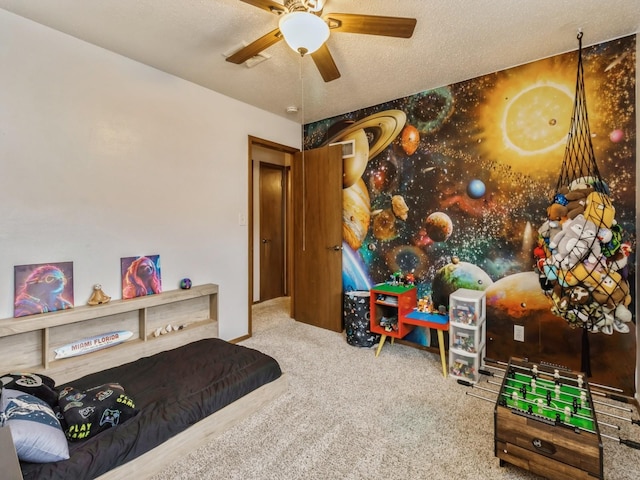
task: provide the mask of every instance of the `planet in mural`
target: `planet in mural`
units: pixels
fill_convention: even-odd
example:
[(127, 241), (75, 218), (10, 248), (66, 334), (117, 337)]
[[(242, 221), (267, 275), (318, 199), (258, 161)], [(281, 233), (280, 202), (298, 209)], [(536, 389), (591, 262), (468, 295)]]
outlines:
[(425, 228), (428, 236), (435, 242), (444, 242), (449, 238), (453, 231), (453, 225), (450, 217), (446, 214), (442, 212), (434, 212), (427, 217), (425, 221)]
[(361, 245), (368, 231), (370, 220), (370, 198), (365, 183), (360, 177), (351, 187), (343, 189), (343, 238), (352, 249), (357, 250)]
[(392, 210), (393, 209), (386, 209), (379, 212), (374, 216), (372, 228), (374, 236), (379, 240), (386, 241), (392, 240), (397, 237), (396, 218)]
[(347, 188), (353, 185), (363, 174), (366, 168), (369, 158), (369, 146), (366, 134), (363, 129), (358, 129), (340, 139), (343, 141), (354, 140), (354, 155), (351, 157), (343, 158), (343, 188)]
[(489, 275), (476, 265), (462, 261), (457, 261), (457, 263), (450, 263), (439, 269), (434, 276), (432, 284), (432, 299), (435, 305), (449, 305), (449, 295), (457, 289), (462, 288), (473, 290), (486, 290), (493, 282)]
[(411, 155), (417, 151), (420, 141), (420, 135), (418, 130), (415, 126), (411, 125), (406, 125), (402, 132), (401, 139), (400, 143), (402, 148), (407, 155)]
[(472, 179), (468, 184), (466, 190), (468, 196), (473, 199), (479, 199), (483, 197), (486, 192), (486, 188), (485, 183), (478, 179)]
[(609, 137), (612, 142), (617, 143), (623, 140), (624, 138), (624, 132), (620, 129), (615, 129), (610, 133)]
[(533, 313), (550, 312), (551, 304), (550, 300), (540, 287), (538, 275), (534, 272), (522, 272), (504, 277), (488, 286), (485, 291), (487, 298), (487, 305), (499, 311), (508, 318), (521, 318), (532, 314)]
[(342, 259), (342, 275), (343, 289), (345, 292), (352, 291), (370, 290), (372, 283), (367, 274), (364, 263), (356, 251), (355, 251), (347, 244), (343, 242)]
[(351, 124), (330, 137), (326, 143), (333, 143), (341, 141), (354, 132), (361, 129), (365, 132), (368, 141), (369, 149), (369, 161), (389, 146), (402, 130), (406, 122), (406, 115), (404, 111), (392, 109), (375, 113)]

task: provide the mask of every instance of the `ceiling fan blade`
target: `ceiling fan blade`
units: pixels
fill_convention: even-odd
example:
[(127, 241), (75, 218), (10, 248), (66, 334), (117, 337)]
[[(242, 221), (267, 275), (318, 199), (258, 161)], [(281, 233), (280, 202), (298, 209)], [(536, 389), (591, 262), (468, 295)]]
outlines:
[(323, 17), (332, 31), (351, 33), (376, 35), (405, 38), (410, 38), (413, 34), (417, 20), (413, 18), (397, 17), (380, 16), (353, 14), (331, 13)]
[(261, 37), (232, 55), (226, 58), (226, 61), (237, 64), (241, 64), (248, 60), (279, 41), (284, 39), (278, 27), (272, 31)]
[(283, 5), (273, 1), (269, 0), (239, 0), (252, 5), (267, 11), (271, 13), (280, 14), (287, 13)]
[(341, 75), (325, 42), (318, 50), (311, 54), (313, 60), (321, 75), (325, 82), (329, 82), (341, 77)]

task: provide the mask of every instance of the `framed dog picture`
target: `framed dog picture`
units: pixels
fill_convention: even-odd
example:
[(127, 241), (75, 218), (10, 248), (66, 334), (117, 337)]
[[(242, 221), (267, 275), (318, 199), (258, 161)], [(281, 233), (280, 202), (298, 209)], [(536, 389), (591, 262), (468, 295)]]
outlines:
[(146, 255), (148, 256), (129, 257), (121, 258), (122, 290), (122, 299), (128, 299), (143, 296), (156, 294), (162, 292), (161, 281), (160, 255)]

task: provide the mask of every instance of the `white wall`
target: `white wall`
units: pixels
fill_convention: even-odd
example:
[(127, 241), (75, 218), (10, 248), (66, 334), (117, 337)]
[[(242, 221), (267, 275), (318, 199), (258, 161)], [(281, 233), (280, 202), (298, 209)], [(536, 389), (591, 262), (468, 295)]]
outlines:
[(163, 289), (176, 289), (180, 278), (187, 276), (196, 284), (212, 282), (220, 284), (220, 337), (232, 340), (248, 333), (247, 226), (239, 226), (239, 213), (248, 216), (248, 134), (300, 148), (300, 125), (221, 95), (22, 18), (0, 9), (0, 318), (13, 317), (13, 266), (34, 263), (74, 261), (75, 306), (86, 304), (95, 283), (102, 283), (104, 291), (115, 299), (121, 297), (119, 258), (158, 253), (161, 258)]

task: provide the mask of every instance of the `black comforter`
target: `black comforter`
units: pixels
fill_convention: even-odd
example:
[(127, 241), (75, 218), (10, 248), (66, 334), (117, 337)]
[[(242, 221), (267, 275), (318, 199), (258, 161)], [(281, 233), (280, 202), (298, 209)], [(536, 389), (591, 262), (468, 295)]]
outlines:
[(269, 356), (255, 350), (216, 339), (205, 339), (114, 368), (91, 374), (58, 387), (72, 386), (81, 389), (85, 389), (111, 382), (117, 382), (125, 388), (126, 393), (134, 399), (139, 412), (135, 417), (118, 426), (106, 430), (87, 440), (69, 443), (70, 460), (45, 464), (21, 463), (24, 480), (48, 479), (75, 480), (92, 479), (143, 454), (192, 425), (257, 388), (278, 378), (282, 372), (277, 362)]

